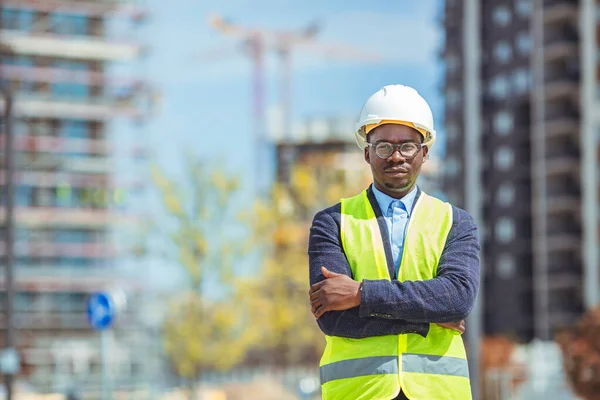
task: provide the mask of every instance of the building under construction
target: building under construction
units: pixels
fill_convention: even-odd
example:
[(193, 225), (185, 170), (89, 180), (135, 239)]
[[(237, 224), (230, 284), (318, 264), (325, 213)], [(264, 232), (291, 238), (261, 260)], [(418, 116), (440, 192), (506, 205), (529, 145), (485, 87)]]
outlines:
[(474, 215), (481, 228), (484, 283), (482, 290), (484, 332), (488, 334), (506, 334), (524, 340), (535, 338), (549, 340), (560, 327), (571, 326), (585, 309), (598, 303), (599, 159), (598, 120), (593, 111), (599, 107), (596, 89), (598, 84), (597, 39), (600, 32), (597, 20), (598, 4), (590, 0), (548, 0), (476, 1), (446, 0), (442, 22), (447, 36), (442, 56), (445, 62), (445, 129), (447, 140), (447, 155), (444, 187), (453, 203), (464, 207)]
[[(16, 344), (22, 360), (21, 375), (39, 390), (62, 390), (60, 386), (79, 385), (93, 381), (99, 376), (101, 368), (97, 333), (91, 331), (86, 318), (86, 300), (91, 293), (120, 287), (135, 301), (135, 287), (117, 277), (114, 225), (136, 221), (122, 210), (124, 188), (115, 187), (109, 122), (115, 117), (144, 118), (135, 98), (142, 84), (132, 77), (115, 77), (109, 73), (110, 63), (135, 61), (143, 50), (135, 35), (137, 25), (144, 20), (144, 11), (134, 1), (114, 0), (4, 0), (1, 5), (1, 79), (8, 83), (14, 95), (15, 207), (15, 272), (14, 325), (16, 329)], [(143, 373), (146, 354), (132, 355), (135, 349), (125, 344), (127, 333), (121, 333), (111, 352), (114, 371), (122, 380), (132, 382)], [(118, 328), (126, 331), (135, 320), (131, 314), (120, 317)], [(5, 219), (5, 195), (1, 212)], [(5, 307), (6, 295), (4, 291), (1, 304)], [(6, 321), (1, 319), (2, 327), (5, 333)], [(5, 246), (0, 246), (5, 260)]]
[[(287, 135), (278, 135), (276, 129), (270, 128), (270, 139), (275, 142), (276, 164), (276, 181), (283, 183), (289, 183), (295, 168), (309, 168), (311, 173), (322, 187), (340, 186), (342, 196), (351, 196), (366, 188), (372, 181), (371, 171), (364, 159), (364, 153), (358, 147), (354, 138), (354, 126), (356, 122), (354, 118), (338, 117), (340, 118), (309, 118), (292, 125), (291, 134)], [(439, 164), (433, 157), (423, 165), (418, 184), (421, 189), (433, 195), (440, 195), (440, 178)], [(322, 207), (330, 206), (341, 199), (330, 199), (332, 204), (321, 204)], [(312, 219), (314, 215), (312, 214), (306, 217)]]

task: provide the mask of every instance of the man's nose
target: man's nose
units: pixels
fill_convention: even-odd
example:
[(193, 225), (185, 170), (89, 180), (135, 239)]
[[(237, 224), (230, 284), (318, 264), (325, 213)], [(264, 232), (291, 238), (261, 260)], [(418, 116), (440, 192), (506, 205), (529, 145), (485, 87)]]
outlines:
[(403, 157), (399, 150), (399, 149), (395, 148), (391, 156), (391, 161), (395, 163), (399, 163), (405, 161), (405, 157)]

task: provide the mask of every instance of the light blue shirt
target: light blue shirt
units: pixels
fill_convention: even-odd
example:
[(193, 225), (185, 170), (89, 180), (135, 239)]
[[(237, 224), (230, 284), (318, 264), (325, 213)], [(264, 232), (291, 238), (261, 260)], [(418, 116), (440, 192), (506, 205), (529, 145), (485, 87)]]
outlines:
[(417, 195), (416, 184), (411, 192), (401, 199), (395, 199), (380, 191), (373, 184), (372, 189), (387, 225), (388, 235), (391, 246), (393, 260), (397, 277), (399, 271), (402, 255), (406, 229), (411, 213), (413, 204)]

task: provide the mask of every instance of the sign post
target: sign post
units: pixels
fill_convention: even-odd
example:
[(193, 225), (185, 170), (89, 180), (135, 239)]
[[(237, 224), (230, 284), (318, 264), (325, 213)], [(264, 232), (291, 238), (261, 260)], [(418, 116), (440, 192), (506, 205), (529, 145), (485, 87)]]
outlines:
[(96, 330), (100, 332), (101, 366), (101, 386), (102, 400), (108, 400), (112, 399), (111, 377), (111, 373), (109, 365), (109, 356), (112, 345), (112, 331), (109, 329), (114, 321), (116, 314), (116, 305), (111, 295), (106, 292), (99, 292), (93, 294), (88, 300), (87, 308), (88, 320), (92, 329)]

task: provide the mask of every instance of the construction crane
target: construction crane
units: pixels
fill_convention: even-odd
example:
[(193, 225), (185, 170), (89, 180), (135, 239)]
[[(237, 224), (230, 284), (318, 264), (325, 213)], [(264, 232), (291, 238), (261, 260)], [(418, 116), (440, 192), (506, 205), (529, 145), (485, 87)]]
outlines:
[(315, 39), (321, 28), (320, 23), (314, 22), (303, 29), (295, 31), (281, 30), (273, 30), (260, 27), (248, 27), (235, 24), (219, 15), (213, 14), (208, 17), (208, 24), (224, 35), (241, 41), (245, 48), (250, 54), (253, 65), (253, 134), (256, 160), (255, 169), (255, 183), (257, 190), (261, 192), (260, 181), (262, 169), (262, 153), (265, 127), (264, 88), (264, 59), (267, 52), (274, 51), (279, 55), (280, 65), (279, 99), (281, 107), (281, 127), (285, 138), (291, 136), (291, 99), (292, 65), (291, 58), (293, 49), (297, 48), (313, 54), (319, 54), (329, 58), (335, 58), (368, 62), (380, 61), (381, 57), (376, 54), (366, 52), (352, 45), (319, 43)]

